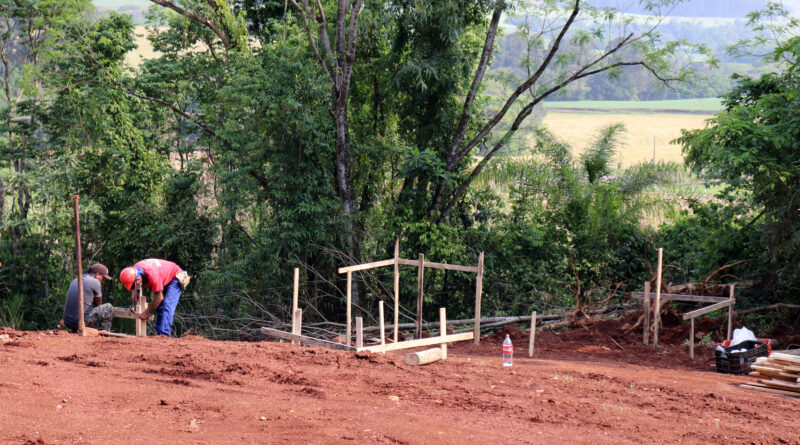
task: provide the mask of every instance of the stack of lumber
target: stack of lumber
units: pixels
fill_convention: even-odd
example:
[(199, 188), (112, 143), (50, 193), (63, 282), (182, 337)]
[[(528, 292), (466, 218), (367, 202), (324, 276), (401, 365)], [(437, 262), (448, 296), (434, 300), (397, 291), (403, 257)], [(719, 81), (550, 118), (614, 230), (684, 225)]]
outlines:
[(759, 357), (751, 367), (750, 375), (758, 378), (757, 383), (753, 383), (745, 385), (754, 389), (761, 388), (770, 392), (779, 392), (800, 397), (800, 356), (775, 352), (768, 357)]

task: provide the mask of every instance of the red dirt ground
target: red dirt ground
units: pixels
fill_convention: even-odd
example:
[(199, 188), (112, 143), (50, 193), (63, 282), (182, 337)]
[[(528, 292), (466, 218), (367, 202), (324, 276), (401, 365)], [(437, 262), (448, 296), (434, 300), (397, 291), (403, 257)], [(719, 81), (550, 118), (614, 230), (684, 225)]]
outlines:
[[(687, 334), (685, 326), (668, 327), (660, 336), (666, 347), (657, 349), (641, 345), (641, 330), (621, 334), (629, 319), (611, 321), (560, 333), (537, 333), (535, 358), (527, 358), (527, 334), (512, 326), (484, 339), (478, 346), (466, 341), (450, 346), (448, 360), (421, 367), (403, 365), (403, 352), (364, 355), (272, 342), (250, 343), (208, 341), (201, 337), (167, 338), (83, 338), (61, 331), (21, 332), (0, 328), (10, 338), (0, 341), (0, 443), (45, 444), (68, 443), (331, 443), (485, 444), (714, 443), (800, 444), (800, 400), (742, 389), (737, 386), (754, 378), (719, 374), (705, 363), (712, 349), (698, 347), (693, 363), (681, 343)], [(500, 367), (500, 342), (509, 332), (517, 349), (513, 368)], [(719, 329), (720, 321), (703, 321), (697, 329)]]

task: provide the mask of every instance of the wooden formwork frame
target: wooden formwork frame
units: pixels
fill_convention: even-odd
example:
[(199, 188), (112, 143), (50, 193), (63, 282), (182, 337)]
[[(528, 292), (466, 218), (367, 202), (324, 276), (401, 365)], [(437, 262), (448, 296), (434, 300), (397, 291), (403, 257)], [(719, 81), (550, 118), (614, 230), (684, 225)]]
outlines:
[(302, 310), (298, 308), (296, 312), (298, 316), (294, 320), (292, 334), (271, 328), (262, 327), (261, 332), (266, 335), (287, 340), (291, 340), (293, 344), (302, 344), (312, 346), (317, 346), (340, 350), (356, 352), (383, 352), (434, 345), (440, 345), (442, 350), (442, 359), (447, 359), (447, 343), (451, 342), (469, 340), (473, 339), (473, 332), (447, 335), (446, 313), (445, 308), (440, 308), (440, 335), (422, 339), (418, 339), (394, 343), (386, 343), (382, 336), (380, 345), (368, 346), (363, 346), (363, 324), (361, 316), (356, 318), (356, 346), (329, 341), (306, 336), (300, 334), (300, 317)]
[(347, 316), (346, 327), (346, 341), (349, 346), (352, 339), (351, 321), (352, 315), (352, 272), (388, 266), (394, 266), (394, 329), (393, 334), (394, 342), (398, 344), (399, 308), (399, 265), (417, 266), (418, 270), (418, 281), (416, 335), (417, 339), (421, 338), (422, 324), (423, 285), (425, 268), (431, 268), (476, 273), (475, 310), (475, 323), (473, 337), (476, 344), (480, 342), (480, 325), (482, 286), (484, 266), (484, 253), (480, 252), (477, 266), (467, 266), (425, 261), (424, 254), (420, 254), (417, 260), (399, 258), (399, 237), (395, 242), (394, 258), (390, 259), (338, 268), (338, 274), (346, 273), (347, 282), (346, 291)]
[[(727, 307), (728, 309), (727, 332), (727, 339), (731, 339), (732, 330), (733, 308), (735, 304), (734, 291), (735, 286), (731, 285), (729, 289), (729, 297), (702, 296), (675, 294), (660, 294), (660, 301), (666, 302), (673, 301), (691, 302), (714, 303), (708, 306), (682, 314), (683, 320), (690, 320), (690, 333), (689, 337), (690, 353), (690, 358), (694, 359), (694, 326), (695, 318), (713, 311)], [(643, 302), (644, 319), (643, 326), (643, 343), (648, 344), (648, 335), (650, 328), (649, 320), (650, 302), (650, 289), (649, 282), (645, 282), (644, 288), (644, 292), (635, 292), (631, 294), (633, 298), (641, 298)], [(657, 311), (654, 315), (654, 340), (653, 347), (657, 346), (659, 325), (657, 321), (660, 317)], [(655, 310), (659, 310), (658, 304)]]

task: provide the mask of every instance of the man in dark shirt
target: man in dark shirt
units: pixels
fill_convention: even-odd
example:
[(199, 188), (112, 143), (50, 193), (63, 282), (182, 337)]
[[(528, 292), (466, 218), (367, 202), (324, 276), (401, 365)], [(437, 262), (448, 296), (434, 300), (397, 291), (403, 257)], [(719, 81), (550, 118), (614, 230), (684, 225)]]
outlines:
[[(102, 304), (102, 296), (101, 285), (104, 279), (112, 280), (107, 269), (103, 264), (93, 264), (83, 276), (84, 310), (84, 318), (86, 326), (109, 331), (113, 317), (113, 307), (110, 303)], [(71, 283), (67, 292), (63, 318), (64, 324), (73, 331), (78, 329), (79, 305), (77, 277)]]

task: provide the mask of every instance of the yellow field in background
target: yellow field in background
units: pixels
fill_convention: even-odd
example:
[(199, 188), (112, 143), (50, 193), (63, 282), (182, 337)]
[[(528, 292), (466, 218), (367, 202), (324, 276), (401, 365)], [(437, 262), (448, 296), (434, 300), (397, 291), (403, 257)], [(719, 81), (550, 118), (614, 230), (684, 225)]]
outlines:
[(654, 139), (656, 159), (666, 161), (682, 162), (681, 146), (670, 144), (670, 141), (680, 136), (680, 129), (690, 129), (703, 128), (705, 120), (712, 115), (665, 113), (597, 113), (575, 112), (548, 112), (543, 122), (549, 130), (572, 146), (576, 155), (583, 151), (590, 141), (594, 139), (601, 127), (620, 122), (625, 125), (626, 131), (622, 138), (622, 145), (618, 155), (618, 161), (625, 167), (653, 158)]

